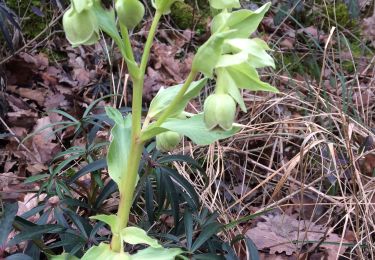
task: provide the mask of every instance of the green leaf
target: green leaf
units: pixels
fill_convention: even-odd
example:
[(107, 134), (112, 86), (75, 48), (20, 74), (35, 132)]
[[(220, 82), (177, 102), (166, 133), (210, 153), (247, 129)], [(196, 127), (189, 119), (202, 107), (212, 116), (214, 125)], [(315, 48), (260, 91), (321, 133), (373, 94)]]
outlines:
[[(170, 104), (175, 98), (180, 89), (182, 88), (183, 84), (174, 86), (166, 88), (168, 89), (161, 88), (150, 104), (150, 107), (148, 113), (148, 118), (157, 118)], [(185, 93), (181, 101), (175, 111), (169, 116), (172, 117), (177, 116), (183, 111), (190, 100), (195, 97), (198, 96), (201, 90), (205, 85), (207, 78), (204, 78), (200, 80), (193, 82), (189, 87)]]
[(230, 17), (228, 18), (227, 25), (231, 30), (237, 30), (227, 37), (232, 38), (247, 38), (254, 32), (255, 32), (261, 21), (271, 5), (271, 2), (265, 4), (261, 7), (254, 11), (242, 9), (231, 13)]
[(277, 93), (279, 92), (277, 88), (274, 87), (267, 83), (261, 81), (257, 72), (256, 69), (247, 62), (241, 64), (225, 68), (230, 75), (233, 80), (234, 80), (237, 87), (254, 91), (266, 91), (270, 92)]
[(112, 136), (112, 140), (110, 144), (107, 156), (108, 172), (112, 179), (119, 185), (122, 178), (125, 178), (124, 174), (126, 174), (127, 164), (129, 155), (131, 139), (131, 115), (129, 115), (125, 118), (122, 118), (122, 114), (121, 116), (112, 109), (108, 109), (109, 113), (108, 116), (112, 118), (116, 123), (111, 132)]
[(249, 59), (249, 55), (247, 52), (243, 51), (240, 52), (235, 54), (225, 54), (220, 56), (218, 61), (215, 67), (218, 68), (223, 67), (227, 67), (237, 65), (248, 61)]
[(67, 229), (59, 225), (53, 224), (47, 224), (45, 225), (37, 225), (30, 227), (28, 227), (22, 232), (17, 235), (10, 241), (8, 245), (11, 246), (18, 244), (23, 241), (28, 240), (38, 239), (41, 236), (47, 233), (53, 233), (51, 234), (59, 233)]
[(239, 0), (209, 0), (211, 7), (217, 9), (234, 8), (240, 8), (241, 6)]
[(124, 123), (123, 116), (119, 110), (112, 107), (105, 107), (105, 109), (107, 116), (111, 119), (117, 124), (121, 126), (123, 126)]
[[(255, 68), (260, 68), (268, 66), (275, 68), (275, 64), (273, 58), (265, 50), (270, 50), (266, 42), (258, 38), (252, 39), (243, 39), (237, 38), (235, 39), (229, 39), (225, 41), (225, 44), (231, 47), (232, 51), (242, 53), (246, 53), (250, 64)], [(225, 68), (225, 65), (220, 66)]]
[(48, 255), (48, 259), (51, 260), (78, 260), (80, 259), (75, 256), (68, 253), (63, 253), (60, 255)]
[(254, 11), (244, 9), (236, 11), (229, 13), (225, 10), (221, 13), (215, 16), (212, 22), (211, 29), (211, 33), (217, 33), (225, 31), (232, 30), (230, 34), (227, 35), (227, 39), (232, 38), (248, 38), (256, 30), (264, 16), (270, 7), (272, 3), (267, 3), (258, 9)]
[(175, 257), (183, 253), (183, 252), (184, 251), (179, 248), (156, 248), (150, 247), (139, 251), (135, 254), (131, 256), (130, 260), (144, 260), (148, 259), (157, 260), (175, 260)]
[(158, 242), (156, 239), (154, 239), (147, 235), (147, 234), (143, 229), (136, 227), (126, 227), (120, 233), (122, 240), (129, 244), (135, 245), (138, 244), (146, 244), (154, 248), (160, 248), (162, 247)]
[(84, 255), (81, 259), (82, 260), (91, 260), (95, 259), (102, 260), (128, 260), (132, 259), (130, 255), (124, 252), (116, 252), (112, 251), (110, 245), (104, 243), (100, 243), (99, 246), (94, 246), (89, 249)]
[(31, 176), (27, 178), (26, 178), (24, 182), (22, 183), (26, 184), (35, 182), (41, 180), (50, 176), (50, 174), (40, 174), (38, 175)]
[(200, 234), (196, 239), (193, 244), (191, 250), (191, 252), (193, 252), (197, 250), (209, 239), (214, 235), (218, 233), (222, 227), (222, 225), (216, 222), (208, 224), (203, 230), (202, 230)]
[(9, 233), (11, 232), (13, 222), (18, 210), (18, 206), (17, 202), (12, 204), (5, 204), (4, 211), (2, 214), (0, 221), (0, 247), (2, 247), (6, 248), (6, 245)]
[(193, 233), (194, 229), (193, 222), (193, 217), (191, 211), (187, 208), (186, 207), (184, 214), (184, 223), (186, 238), (187, 249), (190, 250), (192, 245)]
[(238, 127), (234, 127), (228, 131), (222, 131), (208, 130), (204, 122), (203, 118), (203, 114), (199, 114), (187, 119), (171, 119), (166, 121), (159, 127), (154, 127), (151, 125), (142, 135), (142, 139), (145, 140), (149, 139), (158, 134), (164, 132), (168, 130), (180, 133), (180, 134), (188, 137), (195, 143), (199, 145), (208, 145), (218, 140), (227, 138), (233, 135), (241, 129)]
[(91, 216), (90, 219), (100, 220), (101, 221), (105, 223), (110, 226), (112, 232), (114, 232), (115, 229), (117, 224), (118, 218), (117, 216), (112, 214), (113, 215), (99, 215)]
[(222, 52), (222, 46), (225, 39), (232, 31), (226, 32), (219, 32), (212, 35), (198, 50), (194, 58), (192, 66), (192, 70), (201, 72), (207, 77), (212, 78), (213, 74), (213, 70), (219, 60), (220, 56)]

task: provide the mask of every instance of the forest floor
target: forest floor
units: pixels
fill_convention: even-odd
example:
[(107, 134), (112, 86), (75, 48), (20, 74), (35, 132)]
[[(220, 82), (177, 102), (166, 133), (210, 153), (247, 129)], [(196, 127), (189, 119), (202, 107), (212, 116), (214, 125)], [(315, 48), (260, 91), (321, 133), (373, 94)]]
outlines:
[[(260, 72), (262, 79), (279, 88), (280, 94), (243, 91), (248, 113), (238, 112), (237, 120), (243, 129), (232, 138), (204, 147), (195, 146), (187, 140), (172, 153), (188, 155), (203, 165), (206, 177), (197, 177), (193, 169), (185, 163), (173, 162), (174, 168), (195, 187), (203, 207), (219, 213), (220, 223), (231, 224), (233, 228), (220, 235), (229, 241), (241, 234), (250, 238), (258, 249), (261, 259), (368, 259), (375, 259), (375, 178), (375, 9), (373, 1), (351, 1), (354, 7), (339, 1), (335, 4), (322, 1), (289, 1), (276, 3), (258, 28), (257, 36), (269, 43), (277, 69), (265, 69)], [(57, 176), (56, 183), (65, 188), (61, 182), (94, 161), (105, 156), (101, 143), (109, 138), (108, 126), (101, 128), (89, 123), (100, 121), (104, 105), (128, 107), (131, 101), (131, 86), (121, 57), (110, 41), (102, 40), (97, 45), (72, 48), (61, 30), (61, 9), (49, 4), (38, 5), (25, 10), (14, 10), (20, 17), (21, 30), (13, 34), (14, 53), (3, 44), (0, 62), (0, 76), (2, 80), (0, 98), (0, 202), (18, 202), (20, 215), (28, 212), (40, 203), (34, 196), (51, 174)], [(159, 28), (152, 51), (144, 87), (145, 109), (160, 87), (180, 84), (188, 75), (196, 47), (207, 39), (209, 18), (198, 30), (195, 16), (187, 29), (180, 29), (174, 20), (166, 17)], [(139, 29), (131, 35), (136, 57), (140, 57), (151, 19), (146, 19)], [(22, 35), (30, 18), (43, 14), (43, 25), (40, 31)], [(188, 111), (195, 112), (201, 110), (203, 100), (212, 90), (212, 86), (207, 86), (202, 96), (188, 105)], [(82, 154), (74, 156), (70, 153), (73, 148), (94, 151), (91, 159)], [(113, 195), (103, 203), (108, 211), (116, 207), (117, 198)], [(234, 248), (244, 260), (248, 253), (241, 244)], [(32, 216), (31, 221), (38, 221), (39, 216)], [(120, 93), (121, 97), (107, 96)], [(247, 9), (257, 5), (246, 4)], [(88, 180), (81, 177), (80, 183)]]

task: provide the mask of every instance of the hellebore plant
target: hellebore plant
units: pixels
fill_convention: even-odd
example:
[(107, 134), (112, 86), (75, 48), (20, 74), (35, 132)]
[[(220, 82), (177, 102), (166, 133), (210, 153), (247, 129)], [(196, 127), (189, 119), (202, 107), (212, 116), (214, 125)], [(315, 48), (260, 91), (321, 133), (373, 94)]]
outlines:
[[(153, 6), (156, 10), (144, 48), (140, 65), (135, 61), (128, 32), (137, 27), (144, 15), (144, 7), (140, 0), (116, 0), (114, 8), (106, 9), (99, 0), (72, 0), (71, 6), (64, 15), (63, 24), (67, 39), (74, 46), (95, 44), (99, 39), (99, 31), (106, 33), (116, 42), (126, 63), (133, 84), (132, 113), (125, 117), (117, 110), (111, 107), (106, 108), (107, 114), (115, 123), (111, 133), (112, 137), (107, 157), (109, 175), (118, 184), (120, 198), (117, 215), (98, 215), (91, 218), (105, 222), (111, 227), (112, 237), (110, 244), (102, 243), (89, 249), (81, 259), (172, 259), (183, 254), (184, 250), (177, 248), (164, 248), (154, 239), (150, 237), (140, 228), (128, 226), (129, 218), (134, 192), (138, 179), (138, 171), (145, 143), (156, 137), (156, 145), (159, 150), (168, 151), (176, 147), (185, 135), (198, 145), (207, 145), (221, 139), (229, 137), (239, 131), (239, 127), (233, 126), (237, 103), (243, 112), (247, 112), (240, 90), (245, 90), (278, 92), (277, 89), (260, 80), (256, 69), (268, 66), (274, 67), (274, 60), (266, 53), (270, 49), (263, 40), (249, 37), (256, 29), (270, 6), (269, 2), (255, 11), (247, 10), (231, 10), (240, 7), (239, 0), (210, 0), (211, 7), (220, 11), (212, 20), (211, 29), (212, 36), (198, 49), (189, 75), (183, 84), (161, 89), (152, 101), (147, 115), (142, 124), (142, 96), (145, 73), (153, 40), (161, 16), (169, 13), (173, 3), (181, 0), (152, 0)], [(203, 113), (190, 114), (183, 111), (191, 99), (198, 96), (208, 79), (216, 80), (215, 92), (205, 100)], [(124, 251), (124, 242), (130, 244), (145, 244), (150, 246), (132, 255)]]

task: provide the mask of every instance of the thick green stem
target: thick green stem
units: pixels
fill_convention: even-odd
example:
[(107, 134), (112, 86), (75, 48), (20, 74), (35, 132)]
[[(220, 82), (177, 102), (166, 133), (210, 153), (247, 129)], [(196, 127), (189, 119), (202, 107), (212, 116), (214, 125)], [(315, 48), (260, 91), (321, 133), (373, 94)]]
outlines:
[(118, 215), (118, 220), (116, 228), (113, 232), (114, 233), (112, 238), (111, 245), (113, 251), (120, 252), (122, 243), (119, 232), (128, 225), (130, 211), (132, 204), (135, 187), (144, 143), (140, 140), (141, 126), (142, 100), (144, 80), (145, 74), (150, 52), (158, 23), (161, 17), (160, 13), (157, 11), (153, 20), (145, 46), (140, 66), (138, 77), (132, 77), (133, 83), (132, 116), (131, 140), (130, 153), (128, 160), (126, 178), (122, 178), (119, 189), (120, 195), (120, 199), (117, 217)]

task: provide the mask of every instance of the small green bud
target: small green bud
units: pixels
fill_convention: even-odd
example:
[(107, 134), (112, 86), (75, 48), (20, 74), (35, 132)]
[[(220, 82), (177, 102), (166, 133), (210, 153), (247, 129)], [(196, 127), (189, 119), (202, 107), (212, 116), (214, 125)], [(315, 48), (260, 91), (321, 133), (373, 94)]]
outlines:
[(85, 10), (89, 10), (93, 5), (93, 0), (72, 0), (72, 5), (75, 11), (79, 13), (80, 13)]
[(183, 0), (152, 0), (152, 4), (155, 9), (164, 15), (167, 14), (169, 14), (171, 11), (171, 7), (173, 3), (178, 1), (183, 2)]
[(129, 30), (131, 30), (135, 28), (142, 20), (144, 16), (145, 10), (145, 9), (142, 3), (138, 0), (117, 0), (115, 6), (115, 8), (119, 18), (119, 22), (126, 26)]
[(99, 32), (99, 26), (94, 12), (92, 9), (82, 10), (79, 14), (72, 5), (63, 16), (63, 26), (66, 36), (68, 40), (73, 46), (84, 45), (90, 45), (95, 43), (100, 39)]
[(156, 138), (156, 148), (161, 151), (165, 152), (173, 150), (180, 142), (182, 138), (182, 137), (179, 133), (171, 131), (167, 131), (157, 135)]
[(220, 94), (213, 94), (208, 97), (205, 101), (204, 106), (204, 119), (206, 126), (209, 130), (217, 129), (218, 128), (226, 131), (231, 129), (235, 118), (236, 108), (236, 103), (230, 95), (226, 94)]

